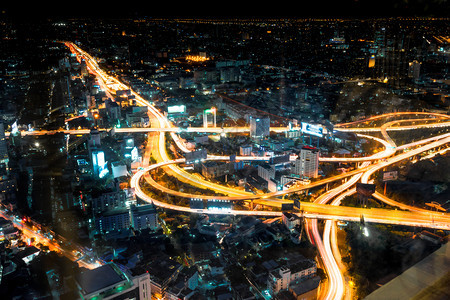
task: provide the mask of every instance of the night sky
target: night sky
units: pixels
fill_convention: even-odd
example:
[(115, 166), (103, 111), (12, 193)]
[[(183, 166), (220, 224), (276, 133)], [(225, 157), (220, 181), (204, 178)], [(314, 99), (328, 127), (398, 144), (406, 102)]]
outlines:
[(18, 1), (2, 4), (2, 9), (11, 18), (17, 20), (38, 20), (47, 18), (88, 17), (113, 18), (154, 17), (225, 17), (229, 16), (248, 17), (360, 17), (386, 17), (401, 16), (448, 17), (450, 12), (448, 0), (341, 0), (327, 1), (319, 0), (307, 1), (303, 0), (297, 1), (261, 1), (256, 2), (231, 0), (223, 1), (186, 1), (184, 5), (179, 5), (174, 1), (132, 1), (128, 0), (121, 3), (125, 4), (121, 8), (112, 1), (108, 1), (109, 6), (99, 1), (74, 1), (54, 2), (45, 5), (44, 1), (24, 2)]

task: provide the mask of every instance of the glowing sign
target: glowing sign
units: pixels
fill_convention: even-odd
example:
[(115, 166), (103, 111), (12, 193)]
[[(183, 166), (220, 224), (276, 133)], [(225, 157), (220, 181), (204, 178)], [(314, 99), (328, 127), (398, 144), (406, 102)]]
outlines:
[(168, 113), (184, 113), (186, 112), (186, 108), (185, 105), (175, 105), (173, 106), (168, 106), (167, 111), (168, 109)]
[(133, 147), (133, 149), (131, 151), (131, 158), (133, 162), (138, 160), (139, 156), (138, 154), (138, 150), (137, 147)]
[(320, 126), (307, 123), (303, 122), (301, 122), (301, 131), (304, 133), (320, 137), (323, 137), (323, 128)]
[(15, 135), (16, 134), (18, 133), (18, 128), (17, 121), (15, 121), (12, 125), (11, 133)]

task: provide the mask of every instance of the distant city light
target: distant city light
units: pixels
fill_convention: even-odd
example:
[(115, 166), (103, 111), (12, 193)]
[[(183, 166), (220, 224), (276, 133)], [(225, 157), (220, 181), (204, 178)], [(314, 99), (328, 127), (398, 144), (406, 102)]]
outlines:
[(367, 228), (368, 227), (364, 227), (363, 231), (363, 235), (367, 237), (369, 237), (369, 232)]
[(186, 56), (186, 58), (187, 61), (196, 62), (203, 62), (208, 60), (210, 59), (205, 56), (197, 55), (190, 55)]

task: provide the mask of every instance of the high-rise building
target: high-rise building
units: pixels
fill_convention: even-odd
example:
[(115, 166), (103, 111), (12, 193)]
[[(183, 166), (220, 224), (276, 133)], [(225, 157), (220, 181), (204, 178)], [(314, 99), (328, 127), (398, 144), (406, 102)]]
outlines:
[(299, 153), (298, 157), (294, 163), (293, 173), (301, 176), (314, 178), (318, 177), (319, 155), (319, 149), (307, 146), (304, 146)]
[(104, 152), (101, 150), (93, 150), (92, 153), (92, 164), (94, 176), (101, 178), (105, 177), (109, 172), (105, 158)]
[(416, 60), (409, 62), (408, 75), (408, 77), (416, 81), (419, 79), (420, 75), (421, 63)]
[(5, 134), (4, 125), (1, 121), (0, 124), (0, 180), (5, 179), (6, 179), (9, 173), (9, 169), (8, 164), (9, 163), (8, 148), (6, 139)]
[(250, 137), (253, 138), (262, 138), (266, 137), (270, 135), (270, 118), (268, 117), (259, 118), (257, 117), (250, 117)]
[(7, 143), (5, 135), (4, 125), (1, 121), (0, 123), (0, 161), (8, 159), (8, 152)]

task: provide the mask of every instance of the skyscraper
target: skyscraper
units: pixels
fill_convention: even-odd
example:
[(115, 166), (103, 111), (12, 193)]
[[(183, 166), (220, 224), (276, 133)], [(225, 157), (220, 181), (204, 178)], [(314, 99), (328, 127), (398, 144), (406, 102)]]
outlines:
[(4, 128), (4, 124), (0, 121), (0, 180), (2, 179), (6, 179), (8, 175), (8, 169), (9, 171), (8, 165), (9, 161), (8, 152), (7, 142), (6, 140)]
[(92, 164), (94, 176), (99, 177), (97, 178), (102, 178), (108, 174), (109, 172), (105, 158), (104, 152), (101, 150), (96, 150), (92, 151)]
[(419, 79), (420, 75), (421, 63), (416, 60), (409, 62), (408, 75), (408, 77), (416, 81)]
[(8, 159), (8, 152), (6, 139), (5, 134), (4, 125), (1, 121), (0, 123), (0, 161), (6, 159), (4, 160)]

